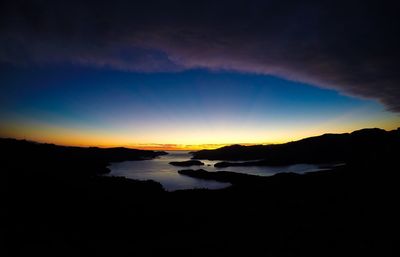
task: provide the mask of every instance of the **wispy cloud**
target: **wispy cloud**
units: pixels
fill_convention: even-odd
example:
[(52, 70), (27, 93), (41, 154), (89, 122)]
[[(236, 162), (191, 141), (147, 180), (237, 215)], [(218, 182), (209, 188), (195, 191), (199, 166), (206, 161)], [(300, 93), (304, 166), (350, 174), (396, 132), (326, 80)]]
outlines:
[(338, 90), (343, 93), (380, 100), (390, 110), (400, 113), (400, 80), (397, 65), (400, 55), (398, 29), (400, 24), (396, 8), (388, 1), (330, 1), (293, 1), (289, 0), (253, 1), (132, 1), (115, 0), (107, 2), (103, 1), (11, 1), (3, 1), (1, 8), (0, 45), (0, 62), (18, 64), (68, 63), (143, 72), (177, 71), (186, 69), (199, 68), (269, 74)]

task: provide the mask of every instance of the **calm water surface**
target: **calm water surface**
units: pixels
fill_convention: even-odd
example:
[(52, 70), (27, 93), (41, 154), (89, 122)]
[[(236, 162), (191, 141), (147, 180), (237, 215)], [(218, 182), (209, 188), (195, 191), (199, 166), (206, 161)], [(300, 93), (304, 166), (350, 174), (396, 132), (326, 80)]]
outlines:
[(321, 170), (318, 165), (304, 164), (300, 164), (288, 166), (274, 167), (265, 166), (263, 167), (239, 167), (215, 168), (214, 164), (220, 161), (200, 160), (206, 164), (204, 166), (178, 167), (170, 165), (169, 162), (174, 161), (184, 161), (189, 160), (191, 156), (188, 151), (169, 151), (167, 155), (161, 156), (153, 160), (135, 161), (129, 161), (116, 163), (112, 163), (109, 167), (111, 170), (110, 176), (121, 176), (133, 179), (144, 180), (153, 180), (161, 183), (166, 190), (170, 191), (182, 189), (204, 188), (213, 189), (217, 189), (224, 188), (230, 185), (229, 183), (222, 183), (214, 181), (205, 180), (192, 178), (187, 176), (181, 175), (177, 173), (178, 170), (187, 169), (199, 169), (201, 168), (211, 172), (224, 170), (250, 174), (254, 175), (269, 176), (281, 172), (288, 172), (303, 173), (311, 171)]

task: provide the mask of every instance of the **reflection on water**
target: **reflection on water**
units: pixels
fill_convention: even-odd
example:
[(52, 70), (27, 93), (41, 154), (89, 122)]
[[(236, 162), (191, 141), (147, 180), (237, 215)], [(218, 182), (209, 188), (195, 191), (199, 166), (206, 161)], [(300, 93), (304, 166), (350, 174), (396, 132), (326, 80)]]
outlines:
[(182, 189), (204, 188), (213, 189), (217, 189), (226, 187), (230, 185), (229, 183), (220, 183), (220, 182), (197, 179), (178, 174), (177, 171), (183, 169), (197, 169), (201, 168), (210, 171), (221, 171), (219, 170), (231, 171), (255, 175), (268, 176), (281, 172), (289, 172), (302, 173), (312, 171), (321, 170), (317, 165), (305, 164), (300, 164), (288, 166), (276, 167), (271, 167), (267, 166), (261, 167), (239, 167), (215, 168), (214, 165), (217, 161), (202, 160), (206, 165), (202, 166), (182, 167), (178, 167), (170, 165), (169, 162), (174, 161), (182, 161), (189, 160), (191, 156), (188, 151), (170, 151), (168, 155), (161, 156), (158, 158), (152, 160), (136, 161), (129, 161), (116, 163), (112, 163), (109, 167), (111, 170), (110, 176), (122, 176), (133, 179), (144, 180), (148, 180), (150, 179), (161, 183), (166, 190), (170, 191)]
[[(170, 151), (168, 155), (161, 156), (158, 158), (152, 160), (136, 161), (129, 161), (117, 163), (112, 163), (109, 167), (111, 170), (110, 176), (122, 176), (133, 179), (144, 180), (153, 180), (161, 183), (166, 190), (170, 191), (184, 189), (202, 188), (215, 189), (224, 188), (229, 186), (229, 183), (222, 183), (214, 181), (205, 180), (192, 178), (190, 177), (178, 174), (177, 170), (185, 169), (185, 167), (178, 167), (170, 165), (169, 162), (174, 161), (184, 161), (192, 158), (188, 151)], [(205, 166), (192, 166), (191, 168), (197, 169)]]

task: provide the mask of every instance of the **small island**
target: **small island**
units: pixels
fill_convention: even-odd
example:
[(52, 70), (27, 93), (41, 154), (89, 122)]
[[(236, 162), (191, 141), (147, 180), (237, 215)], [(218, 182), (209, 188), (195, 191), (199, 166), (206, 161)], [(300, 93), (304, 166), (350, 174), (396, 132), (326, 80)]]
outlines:
[(228, 171), (209, 172), (203, 169), (194, 170), (190, 169), (186, 169), (188, 170), (179, 170), (178, 172), (179, 174), (188, 176), (194, 178), (202, 179), (207, 180), (212, 180), (220, 182), (227, 182), (233, 184), (240, 184), (261, 181), (261, 180), (265, 180), (265, 177), (254, 175), (247, 174)]
[(186, 161), (180, 161), (170, 162), (169, 164), (173, 165), (174, 166), (188, 167), (193, 166), (200, 166), (204, 165), (204, 163), (198, 160), (190, 160)]

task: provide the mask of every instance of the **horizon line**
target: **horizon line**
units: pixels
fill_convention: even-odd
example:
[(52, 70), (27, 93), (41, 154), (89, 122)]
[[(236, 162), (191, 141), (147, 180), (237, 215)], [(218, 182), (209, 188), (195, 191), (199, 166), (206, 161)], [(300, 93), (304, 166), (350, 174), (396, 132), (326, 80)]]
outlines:
[[(0, 137), (0, 138), (5, 139), (25, 140), (26, 141), (44, 144), (50, 144), (69, 147), (87, 147), (110, 148), (123, 147), (125, 148), (141, 150), (164, 151), (187, 151), (210, 150), (217, 149), (225, 146), (236, 145), (250, 146), (259, 145), (265, 145), (282, 144), (296, 141), (301, 140), (307, 138), (319, 136), (327, 134), (346, 134), (361, 130), (368, 129), (379, 129), (387, 131), (392, 131), (376, 127), (372, 127), (370, 128), (364, 128), (356, 130), (350, 132), (338, 133), (331, 133), (329, 132), (321, 134), (300, 138), (298, 139), (279, 142), (271, 142), (249, 143), (224, 143), (216, 144), (218, 143), (210, 144), (172, 144), (168, 143), (164, 144), (157, 143), (139, 144), (100, 144), (94, 145), (78, 144), (74, 144), (56, 143), (47, 141), (39, 140), (34, 140), (26, 138), (10, 137)], [(400, 129), (398, 126), (397, 130)]]
[(0, 135), (0, 139), (4, 139), (19, 140), (25, 141), (42, 144), (49, 144), (67, 147), (83, 147), (87, 148), (91, 147), (104, 148), (115, 148), (120, 147), (132, 149), (142, 150), (165, 151), (187, 151), (206, 150), (210, 150), (215, 149), (226, 146), (235, 145), (251, 146), (254, 145), (270, 145), (274, 144), (287, 143), (285, 142), (279, 142), (271, 143), (273, 142), (253, 143), (232, 143), (210, 144), (172, 144), (168, 143), (164, 144), (153, 143), (145, 144), (99, 144), (95, 145), (81, 144), (73, 144), (56, 143), (48, 141), (40, 140), (34, 140), (26, 138), (10, 137), (1, 137)]

